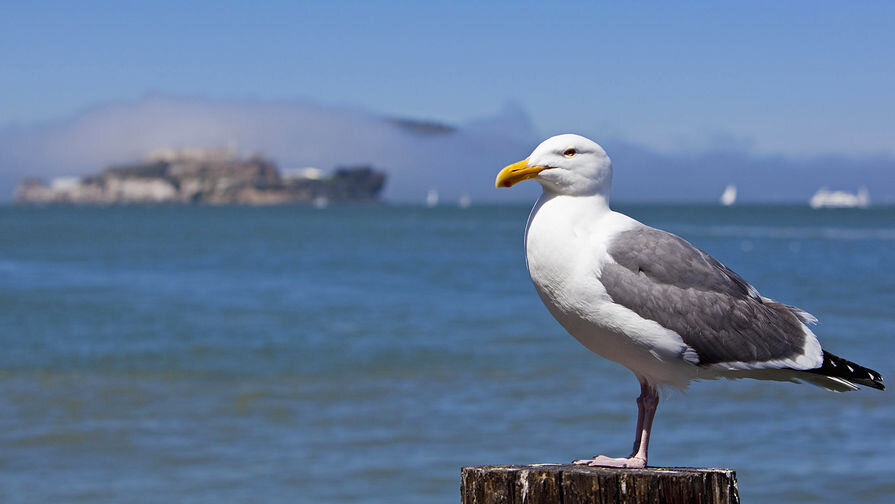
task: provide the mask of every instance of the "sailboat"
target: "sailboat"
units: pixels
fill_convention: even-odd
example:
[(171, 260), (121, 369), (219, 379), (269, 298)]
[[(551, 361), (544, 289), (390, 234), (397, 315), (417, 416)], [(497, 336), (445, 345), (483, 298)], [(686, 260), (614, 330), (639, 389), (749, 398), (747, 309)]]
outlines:
[(426, 205), (431, 208), (437, 206), (439, 201), (439, 196), (438, 191), (434, 189), (430, 189), (427, 194), (426, 199)]
[(459, 197), (458, 204), (459, 208), (467, 208), (471, 206), (471, 198), (466, 192)]
[(720, 197), (720, 203), (725, 206), (730, 206), (734, 204), (736, 200), (737, 196), (737, 189), (735, 185), (731, 184), (729, 186), (728, 184)]

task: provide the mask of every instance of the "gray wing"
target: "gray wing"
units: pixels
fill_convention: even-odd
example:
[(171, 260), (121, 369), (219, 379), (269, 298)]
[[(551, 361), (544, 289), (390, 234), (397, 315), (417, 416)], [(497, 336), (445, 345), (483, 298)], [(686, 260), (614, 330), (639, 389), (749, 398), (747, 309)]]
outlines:
[(600, 279), (613, 301), (630, 309), (642, 317), (652, 320), (678, 333), (684, 342), (696, 351), (701, 366), (722, 362), (756, 362), (794, 358), (803, 353), (806, 335), (801, 324), (811, 316), (795, 308), (761, 297), (756, 290), (738, 275), (710, 256), (679, 237), (663, 231), (644, 226), (620, 233), (609, 245), (608, 252), (615, 262), (603, 266)]

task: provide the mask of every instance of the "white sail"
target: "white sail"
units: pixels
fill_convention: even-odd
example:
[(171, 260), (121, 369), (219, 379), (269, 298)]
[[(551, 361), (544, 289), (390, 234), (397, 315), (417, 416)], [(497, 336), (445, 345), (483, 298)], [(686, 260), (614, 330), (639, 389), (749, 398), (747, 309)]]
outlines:
[(734, 204), (736, 200), (737, 196), (737, 190), (736, 186), (731, 184), (732, 185), (727, 185), (725, 189), (720, 198), (720, 203), (725, 206), (729, 206)]

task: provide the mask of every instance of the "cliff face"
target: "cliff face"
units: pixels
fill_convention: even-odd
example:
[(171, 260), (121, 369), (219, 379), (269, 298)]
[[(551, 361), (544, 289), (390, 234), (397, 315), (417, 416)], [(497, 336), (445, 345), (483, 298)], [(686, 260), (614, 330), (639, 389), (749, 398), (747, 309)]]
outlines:
[(243, 159), (220, 153), (189, 153), (168, 153), (138, 164), (114, 166), (89, 177), (54, 179), (48, 186), (39, 180), (30, 179), (20, 182), (14, 197), (17, 203), (127, 204), (133, 203), (271, 204), (312, 202), (317, 201), (377, 201), (386, 180), (386, 175), (367, 166), (338, 168), (331, 177), (282, 176), (273, 163), (259, 156)]

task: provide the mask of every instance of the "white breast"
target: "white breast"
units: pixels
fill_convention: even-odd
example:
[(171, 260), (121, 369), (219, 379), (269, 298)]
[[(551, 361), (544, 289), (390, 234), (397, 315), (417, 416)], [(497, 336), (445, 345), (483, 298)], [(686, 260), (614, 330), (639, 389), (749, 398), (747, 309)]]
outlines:
[(609, 210), (604, 201), (594, 201), (589, 198), (543, 194), (530, 214), (526, 231), (525, 246), (528, 269), (537, 292), (548, 309), (561, 325), (581, 343), (595, 353), (626, 366), (639, 376), (655, 384), (669, 384), (684, 388), (696, 369), (682, 358), (687, 348), (678, 335), (655, 322), (642, 318), (634, 312), (612, 301), (599, 279), (602, 266), (612, 260), (606, 249), (615, 234), (641, 224), (627, 216)]

